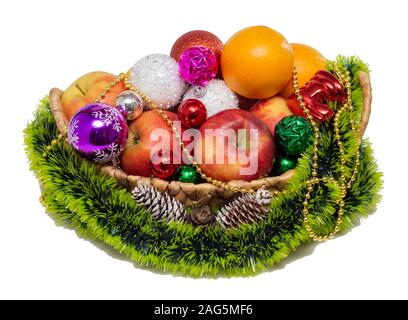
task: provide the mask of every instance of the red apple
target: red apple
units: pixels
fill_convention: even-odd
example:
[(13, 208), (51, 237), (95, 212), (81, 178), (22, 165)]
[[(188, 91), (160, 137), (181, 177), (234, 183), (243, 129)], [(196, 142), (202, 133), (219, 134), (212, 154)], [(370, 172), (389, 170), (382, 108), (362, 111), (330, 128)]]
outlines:
[[(88, 104), (95, 102), (95, 100), (104, 90), (108, 86), (114, 81), (115, 77), (113, 74), (97, 71), (86, 74), (75, 81), (74, 81), (62, 95), (61, 100), (65, 115), (69, 121), (78, 110)], [(111, 90), (101, 102), (111, 105), (115, 105), (116, 97), (123, 91), (127, 89), (123, 83), (119, 83), (119, 84), (111, 89)]]
[[(169, 148), (165, 149), (172, 152), (173, 148), (173, 134), (172, 130), (162, 118), (156, 110), (144, 111), (140, 117), (130, 122), (128, 126), (129, 132), (127, 144), (120, 158), (121, 167), (128, 175), (136, 175), (149, 177), (152, 173), (151, 168), (151, 154), (155, 154), (155, 149), (157, 149), (158, 141), (155, 137), (168, 136), (170, 141)], [(173, 121), (179, 120), (176, 114), (168, 111), (162, 111)]]
[(292, 113), (287, 104), (287, 100), (279, 96), (276, 96), (271, 98), (260, 101), (253, 106), (250, 110), (250, 112), (265, 123), (268, 127), (274, 136), (275, 128), (276, 124), (283, 118), (287, 116), (292, 115)]
[(268, 128), (263, 122), (247, 111), (236, 109), (232, 109), (219, 112), (211, 117), (204, 123), (200, 129), (201, 137), (196, 143), (195, 154), (196, 159), (201, 163), (200, 166), (205, 173), (211, 177), (222, 181), (241, 180), (250, 181), (264, 176), (268, 176), (273, 166), (275, 155), (275, 145), (274, 140)]

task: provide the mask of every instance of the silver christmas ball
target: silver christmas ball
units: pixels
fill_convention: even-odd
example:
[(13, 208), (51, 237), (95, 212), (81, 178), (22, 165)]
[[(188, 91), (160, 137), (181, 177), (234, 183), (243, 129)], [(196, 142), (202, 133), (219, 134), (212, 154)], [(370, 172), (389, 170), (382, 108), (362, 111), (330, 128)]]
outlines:
[(143, 101), (141, 97), (137, 94), (132, 91), (127, 90), (123, 92), (117, 96), (116, 101), (116, 106), (122, 106), (126, 112), (127, 116), (127, 120), (133, 120), (137, 118), (142, 114), (143, 110)]

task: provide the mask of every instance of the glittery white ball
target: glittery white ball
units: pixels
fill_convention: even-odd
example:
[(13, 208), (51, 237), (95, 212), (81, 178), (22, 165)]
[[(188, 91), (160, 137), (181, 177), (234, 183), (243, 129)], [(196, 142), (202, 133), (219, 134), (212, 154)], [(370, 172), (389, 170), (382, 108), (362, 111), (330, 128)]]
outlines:
[(210, 81), (206, 87), (200, 87), (194, 86), (189, 88), (183, 98), (183, 100), (191, 99), (195, 99), (199, 100), (206, 106), (207, 112), (208, 117), (213, 115), (223, 110), (230, 109), (234, 109), (238, 108), (239, 103), (238, 98), (235, 93), (230, 90), (223, 80), (215, 79)]
[(153, 101), (159, 108), (166, 109), (170, 109), (179, 103), (186, 89), (186, 85), (182, 78), (179, 75), (179, 69), (178, 64), (174, 59), (167, 55), (161, 54), (153, 54), (142, 58), (132, 67), (129, 80), (132, 85), (139, 89)]

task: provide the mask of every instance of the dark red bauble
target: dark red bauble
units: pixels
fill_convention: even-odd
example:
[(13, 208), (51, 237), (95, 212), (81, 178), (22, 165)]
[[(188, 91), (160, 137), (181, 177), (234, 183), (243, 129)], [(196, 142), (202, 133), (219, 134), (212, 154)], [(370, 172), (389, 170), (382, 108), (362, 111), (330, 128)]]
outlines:
[(177, 114), (180, 120), (183, 127), (186, 128), (198, 128), (204, 123), (207, 118), (207, 111), (205, 105), (201, 101), (194, 99), (189, 99), (182, 102), (179, 107)]
[(209, 48), (213, 52), (217, 59), (218, 65), (220, 65), (221, 52), (223, 48), (223, 44), (221, 40), (215, 35), (207, 31), (199, 30), (195, 30), (186, 33), (177, 39), (172, 48), (170, 55), (178, 62), (180, 57), (183, 52), (192, 47), (204, 47)]
[(156, 177), (163, 180), (167, 180), (171, 178), (176, 172), (179, 166), (179, 164), (175, 164), (173, 163), (173, 159), (172, 152), (170, 151), (164, 151), (162, 150), (152, 156), (151, 161), (151, 171), (155, 177)]

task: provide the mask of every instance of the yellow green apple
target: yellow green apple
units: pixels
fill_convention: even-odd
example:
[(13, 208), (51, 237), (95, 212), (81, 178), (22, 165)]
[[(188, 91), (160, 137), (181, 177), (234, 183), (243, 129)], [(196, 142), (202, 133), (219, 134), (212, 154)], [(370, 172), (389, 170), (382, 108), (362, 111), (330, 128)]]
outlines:
[[(115, 75), (105, 72), (97, 71), (95, 72), (88, 73), (75, 80), (62, 95), (61, 100), (65, 115), (69, 121), (73, 117), (78, 110), (88, 104), (95, 102), (95, 100), (104, 90), (108, 86), (115, 80)], [(111, 90), (101, 102), (111, 105), (115, 105), (115, 101), (117, 96), (126, 89), (124, 84), (121, 82)]]
[(289, 108), (286, 99), (279, 96), (276, 96), (268, 99), (262, 100), (257, 103), (250, 109), (250, 113), (251, 113), (264, 122), (271, 132), (273, 136), (274, 134), (276, 125), (281, 119), (285, 117), (293, 114)]

